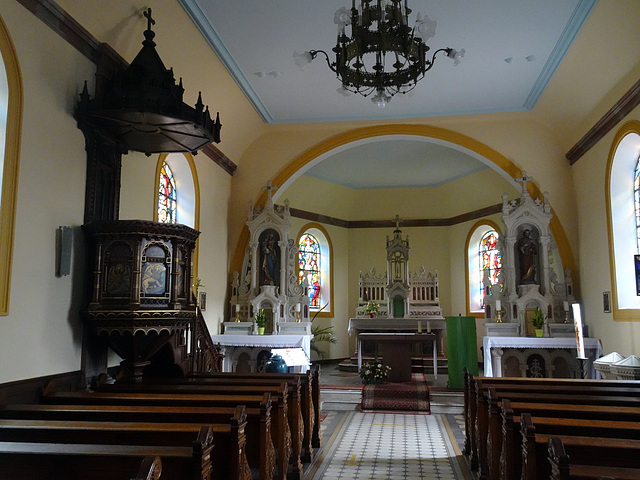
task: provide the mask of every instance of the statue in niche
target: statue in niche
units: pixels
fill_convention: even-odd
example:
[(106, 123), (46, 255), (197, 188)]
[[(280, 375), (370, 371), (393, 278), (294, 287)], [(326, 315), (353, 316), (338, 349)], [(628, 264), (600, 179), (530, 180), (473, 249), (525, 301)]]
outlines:
[(265, 231), (261, 236), (260, 244), (261, 266), (261, 280), (260, 285), (279, 285), (279, 248), (277, 242), (277, 238), (273, 231)]
[(531, 232), (528, 228), (523, 231), (523, 236), (517, 241), (517, 250), (519, 258), (519, 264), (520, 284), (535, 284), (536, 270), (537, 248), (536, 242), (530, 237)]

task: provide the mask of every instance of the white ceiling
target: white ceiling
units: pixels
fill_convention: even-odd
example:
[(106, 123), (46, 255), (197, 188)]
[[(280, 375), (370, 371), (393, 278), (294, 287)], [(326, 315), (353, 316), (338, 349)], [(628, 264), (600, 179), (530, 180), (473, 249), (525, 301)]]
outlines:
[[(357, 95), (345, 97), (335, 91), (341, 85), (321, 55), (303, 71), (295, 65), (292, 53), (321, 48), (329, 53), (335, 44), (337, 31), (333, 19), (335, 10), (352, 5), (348, 0), (294, 1), (272, 0), (179, 0), (198, 28), (227, 67), (263, 119), (269, 123), (314, 122), (405, 118), (530, 110), (535, 104), (597, 0), (409, 0), (412, 23), (419, 11), (437, 22), (436, 35), (427, 42), (432, 52), (443, 47), (467, 50), (459, 66), (444, 56), (437, 58), (434, 67), (418, 84), (412, 95), (396, 95), (385, 109), (379, 109), (367, 98)], [(328, 158), (306, 173), (315, 177), (354, 188), (375, 188), (437, 186), (487, 167), (470, 156), (443, 146), (405, 140), (361, 144)]]

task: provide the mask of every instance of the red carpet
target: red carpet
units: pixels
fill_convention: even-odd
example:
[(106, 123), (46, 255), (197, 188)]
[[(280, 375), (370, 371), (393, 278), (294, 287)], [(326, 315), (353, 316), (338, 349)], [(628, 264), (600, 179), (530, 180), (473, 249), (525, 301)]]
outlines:
[(430, 412), (429, 390), (425, 374), (412, 374), (412, 381), (404, 383), (393, 383), (371, 384), (364, 386), (362, 392), (362, 410), (386, 410), (420, 412)]

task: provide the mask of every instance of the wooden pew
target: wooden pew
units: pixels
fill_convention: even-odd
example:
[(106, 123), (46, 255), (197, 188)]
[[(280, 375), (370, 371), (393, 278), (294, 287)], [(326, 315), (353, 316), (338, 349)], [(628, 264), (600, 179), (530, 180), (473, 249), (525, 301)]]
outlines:
[[(304, 431), (304, 426), (300, 404), (300, 378), (295, 378), (289, 382), (277, 380), (271, 383), (267, 382), (261, 382), (255, 385), (249, 385), (244, 382), (233, 382), (227, 379), (223, 382), (190, 378), (186, 379), (157, 380), (139, 383), (126, 383), (104, 384), (98, 387), (98, 393), (168, 393), (191, 394), (261, 394), (265, 392), (271, 393), (273, 403), (277, 408), (281, 408), (286, 412), (291, 438), (290, 469), (292, 478), (301, 478), (303, 473), (302, 456), (302, 447)], [(282, 432), (283, 437), (289, 434)], [(283, 424), (282, 428), (287, 429)]]
[(636, 381), (614, 380), (600, 380), (532, 378), (510, 377), (475, 377), (465, 369), (464, 378), (464, 408), (465, 430), (465, 439), (463, 449), (464, 454), (469, 456), (469, 460), (472, 470), (478, 469), (478, 447), (476, 444), (476, 439), (475, 426), (477, 422), (477, 380), (481, 380), (486, 388), (493, 386), (497, 387), (518, 384), (539, 385), (543, 384), (572, 386), (575, 388), (579, 388), (583, 385), (603, 384), (608, 388), (640, 388), (640, 382)]
[(243, 406), (239, 406), (228, 424), (201, 425), (197, 423), (151, 423), (136, 421), (125, 422), (103, 421), (11, 419), (0, 419), (0, 441), (11, 442), (93, 444), (117, 445), (166, 446), (190, 446), (196, 440), (213, 435), (214, 444), (211, 455), (212, 470), (212, 478), (224, 480), (228, 479), (251, 480), (251, 474), (245, 451), (246, 441), (244, 430), (246, 423), (246, 411)]
[(177, 480), (211, 480), (211, 463), (212, 437), (209, 435), (194, 442), (192, 446), (177, 447), (173, 446), (109, 445), (93, 444), (18, 442), (0, 442), (0, 478), (14, 480), (67, 480), (71, 479), (102, 480), (129, 479), (132, 472), (141, 470), (141, 463), (146, 461), (146, 457), (161, 457), (163, 478)]
[[(567, 454), (562, 439), (558, 437), (550, 437), (548, 447), (548, 458), (551, 470), (551, 480), (640, 480), (640, 468), (631, 468), (617, 467), (608, 465), (604, 466), (595, 464), (599, 459), (599, 455), (591, 459), (589, 464), (578, 464)], [(595, 451), (603, 441), (602, 439), (592, 439), (592, 447)], [(586, 438), (582, 446), (587, 444)], [(640, 452), (635, 452), (637, 456)]]
[(282, 479), (286, 478), (291, 448), (291, 438), (288, 430), (287, 413), (283, 402), (278, 402), (277, 414), (272, 416), (272, 395), (267, 392), (261, 395), (231, 395), (136, 393), (96, 393), (82, 391), (70, 392), (53, 392), (46, 390), (41, 399), (42, 403), (52, 405), (111, 405), (147, 407), (157, 406), (180, 407), (190, 410), (194, 407), (206, 407), (206, 413), (227, 415), (238, 405), (246, 405), (248, 420), (246, 432), (254, 432), (247, 440), (247, 455), (250, 466), (259, 469), (261, 478), (271, 478), (276, 465), (271, 422), (275, 424), (273, 428), (277, 431), (278, 466), (278, 476)]
[[(319, 369), (313, 369), (306, 373), (198, 373), (190, 375), (187, 379), (194, 379), (198, 381), (232, 383), (242, 384), (249, 383), (257, 385), (265, 383), (269, 384), (274, 382), (283, 381), (289, 382), (290, 386), (297, 390), (296, 384), (300, 381), (300, 402), (304, 431), (301, 449), (303, 462), (308, 463), (312, 461), (314, 448), (320, 448), (321, 444), (320, 421), (321, 410), (320, 405)], [(174, 381), (183, 382), (182, 378)]]
[[(522, 399), (529, 395), (550, 395), (542, 400), (553, 403), (570, 403), (579, 402), (592, 404), (602, 402), (609, 405), (633, 405), (640, 406), (640, 382), (627, 382), (627, 386), (620, 382), (614, 382), (611, 386), (605, 381), (560, 379), (514, 379), (510, 382), (502, 380), (495, 386), (492, 378), (483, 377), (471, 380), (473, 395), (469, 391), (469, 403), (471, 407), (468, 411), (469, 416), (470, 460), (471, 467), (478, 470), (478, 474), (481, 479), (490, 478), (488, 458), (496, 455), (495, 449), (500, 447), (489, 443), (488, 432), (489, 414), (488, 389), (493, 386), (497, 392), (510, 392), (526, 395)], [(599, 401), (577, 398), (560, 400), (567, 395), (572, 396), (578, 394), (582, 397), (599, 396)], [(556, 402), (553, 396), (559, 396)]]
[(637, 434), (640, 424), (632, 422), (615, 422), (590, 420), (590, 425), (579, 426), (575, 424), (576, 420), (554, 419), (534, 419), (527, 413), (522, 413), (521, 418), (522, 448), (522, 480), (534, 480), (549, 479), (551, 475), (551, 465), (548, 460), (549, 441), (551, 437), (556, 437), (562, 441), (568, 454), (579, 464), (591, 463), (606, 467), (629, 468), (640, 468), (640, 441)]
[[(500, 458), (489, 457), (489, 469), (494, 479), (494, 472), (500, 472), (500, 478), (513, 478), (521, 473), (521, 456), (520, 414), (528, 413), (535, 417), (547, 417), (572, 418), (586, 420), (594, 419), (601, 420), (611, 420), (640, 422), (640, 407), (606, 406), (594, 405), (559, 404), (524, 402), (513, 402), (509, 399), (502, 399), (500, 406), (502, 422), (500, 437), (490, 440), (498, 446), (501, 442)], [(490, 424), (490, 437), (492, 434), (491, 429), (494, 425)], [(490, 397), (492, 397), (492, 389), (490, 389)]]
[(139, 469), (136, 476), (130, 480), (159, 480), (161, 476), (162, 470), (162, 463), (160, 457), (146, 456), (142, 461)]

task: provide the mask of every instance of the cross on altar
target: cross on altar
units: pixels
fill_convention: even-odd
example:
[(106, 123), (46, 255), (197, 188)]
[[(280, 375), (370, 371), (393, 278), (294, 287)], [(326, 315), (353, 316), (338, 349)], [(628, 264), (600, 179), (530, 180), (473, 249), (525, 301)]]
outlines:
[(152, 19), (151, 14), (151, 8), (148, 8), (148, 10), (144, 12), (143, 11), (143, 16), (147, 18), (148, 22), (148, 25), (147, 30), (151, 30), (151, 25), (155, 25), (156, 21)]
[(399, 215), (396, 215), (395, 218), (396, 230), (399, 230), (399, 227), (401, 219), (400, 219)]
[(527, 193), (527, 185), (526, 187), (527, 182), (533, 181), (534, 177), (528, 177), (526, 173), (526, 171), (522, 171), (522, 176), (518, 178), (514, 179), (518, 182), (522, 184), (522, 194)]

